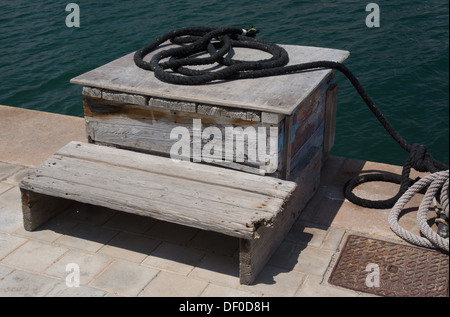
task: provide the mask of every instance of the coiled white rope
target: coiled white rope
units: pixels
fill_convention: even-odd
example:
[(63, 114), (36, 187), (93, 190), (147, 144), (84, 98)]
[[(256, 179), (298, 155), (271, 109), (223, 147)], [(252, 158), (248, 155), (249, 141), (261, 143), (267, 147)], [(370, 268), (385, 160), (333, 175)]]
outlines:
[[(426, 176), (418, 181), (405, 192), (392, 208), (388, 218), (390, 227), (396, 234), (405, 240), (416, 245), (431, 248), (438, 248), (449, 252), (449, 239), (441, 237), (430, 227), (427, 221), (427, 215), (431, 204), (436, 194), (440, 190), (441, 197), (440, 199), (444, 214), (448, 217), (449, 213), (448, 206), (448, 198), (447, 194), (449, 182), (449, 170), (434, 173)], [(411, 199), (415, 194), (428, 186), (428, 188), (417, 212), (417, 219), (420, 231), (424, 237), (417, 236), (401, 227), (398, 222), (399, 215), (404, 207)]]

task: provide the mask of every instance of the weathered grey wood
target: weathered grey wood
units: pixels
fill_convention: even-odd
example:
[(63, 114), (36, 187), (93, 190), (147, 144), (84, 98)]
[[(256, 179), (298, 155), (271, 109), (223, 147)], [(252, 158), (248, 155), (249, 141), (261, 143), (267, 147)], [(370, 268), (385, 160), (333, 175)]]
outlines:
[[(225, 127), (278, 127), (277, 151), (279, 168), (272, 174), (292, 182), (240, 172), (261, 173), (262, 162), (206, 162), (235, 169), (231, 170), (209, 165), (186, 162), (174, 162), (167, 158), (88, 144), (72, 143), (60, 150), (21, 184), (22, 190), (49, 197), (61, 197), (207, 230), (211, 230), (240, 238), (240, 282), (247, 285), (253, 281), (290, 228), (298, 214), (317, 189), (320, 178), (321, 159), (333, 143), (335, 107), (337, 90), (333, 85), (334, 71), (325, 69), (274, 77), (218, 82), (206, 85), (188, 86), (167, 84), (155, 78), (153, 73), (135, 67), (132, 53), (75, 78), (70, 82), (87, 86), (83, 91), (87, 134), (90, 142), (167, 156), (176, 140), (169, 140), (173, 128), (184, 127), (193, 135), (192, 120), (201, 119), (202, 127), (218, 127), (223, 136)], [(291, 64), (323, 60), (342, 62), (350, 55), (345, 51), (312, 47), (281, 45), (288, 51)], [(251, 60), (269, 58), (269, 53), (236, 47), (233, 58)], [(192, 145), (201, 147), (210, 140), (191, 138)]]
[(276, 250), (296, 220), (301, 211), (317, 190), (319, 186), (320, 176), (320, 168), (322, 152), (320, 151), (313, 157), (307, 169), (294, 170), (290, 176), (291, 180), (295, 181), (298, 185), (294, 193), (284, 209), (278, 216), (271, 226), (261, 227), (257, 230), (258, 239), (240, 239), (240, 271), (240, 284), (252, 284), (269, 259)]
[(149, 99), (148, 105), (151, 107), (164, 108), (164, 109), (181, 111), (190, 112), (196, 112), (197, 107), (196, 103), (188, 102), (183, 102), (158, 98), (153, 97)]
[(117, 92), (115, 91), (103, 90), (102, 93), (102, 99), (121, 102), (124, 103), (134, 104), (139, 105), (147, 105), (150, 97), (141, 95), (124, 93)]
[(290, 174), (291, 164), (291, 152), (292, 148), (291, 144), (292, 126), (292, 116), (286, 116), (284, 122), (285, 139), (284, 140), (284, 148), (285, 150), (283, 158), (284, 160), (283, 165), (282, 178), (284, 179), (288, 179)]
[[(198, 165), (187, 162), (180, 161), (170, 165), (170, 169), (167, 168), (167, 158), (139, 153), (128, 153), (125, 155), (113, 148), (102, 146), (103, 147), (77, 142), (71, 142), (56, 152), (57, 155), (103, 162), (126, 167), (135, 168), (153, 173), (177, 177), (181, 177), (186, 179), (208, 183), (222, 185), (231, 188), (246, 190), (274, 197), (283, 198), (292, 190), (292, 184), (288, 182), (284, 182), (274, 178), (268, 177), (261, 177), (236, 171), (218, 168), (207, 165)], [(98, 155), (99, 151), (102, 155)]]
[(23, 215), (23, 224), (25, 230), (30, 231), (34, 230), (46, 222), (51, 218), (68, 208), (73, 202), (73, 201), (62, 198), (56, 198), (48, 199), (48, 195), (42, 195), (27, 189), (21, 188), (21, 195)]
[(240, 239), (239, 267), (240, 283), (243, 284), (252, 284), (258, 275), (286, 235), (295, 221), (300, 211), (294, 204), (289, 203), (273, 224), (271, 227), (264, 227), (257, 230), (258, 239)]
[[(86, 126), (88, 138), (96, 141), (91, 143), (107, 145), (113, 145), (121, 148), (135, 150), (137, 149), (142, 152), (161, 155), (169, 157), (172, 148), (179, 139), (171, 139), (171, 129), (178, 127), (176, 123), (154, 122), (156, 123), (145, 125), (139, 125), (133, 124), (133, 120), (119, 116), (114, 118), (105, 118), (101, 119), (93, 118), (86, 118)], [(217, 157), (205, 152), (201, 152), (201, 158), (203, 162), (216, 159), (216, 162), (210, 162), (213, 164), (229, 167), (238, 170), (259, 174), (261, 173), (261, 168), (265, 172), (264, 162), (256, 161), (245, 159), (240, 163), (236, 162), (236, 152), (233, 152), (233, 162), (225, 161), (224, 150), (222, 154), (217, 162)], [(257, 149), (257, 140), (250, 140), (246, 138), (242, 142), (234, 141), (235, 147), (240, 147), (244, 149), (252, 148)], [(209, 141), (202, 138), (201, 141), (200, 150)], [(219, 125), (218, 127), (225, 137), (225, 126)], [(192, 160), (193, 156), (186, 156), (185, 160)], [(191, 149), (192, 149), (194, 140), (190, 140)], [(143, 119), (141, 123), (147, 121)], [(223, 148), (224, 144), (219, 145)]]
[[(248, 113), (229, 108), (225, 113), (216, 117), (207, 112), (206, 108), (218, 108), (199, 104), (199, 108), (204, 107), (205, 114), (201, 114), (183, 111), (174, 111), (165, 109), (179, 104), (168, 101), (154, 104), (167, 107), (166, 108), (150, 108), (124, 103), (109, 103), (96, 99), (85, 97), (85, 116), (88, 139), (93, 143), (108, 144), (128, 149), (138, 150), (143, 152), (169, 156), (172, 146), (179, 140), (171, 138), (172, 130), (181, 126), (187, 128), (192, 135), (193, 120), (200, 121), (202, 130), (209, 126), (220, 129), (223, 141), (227, 134), (225, 128), (237, 126), (243, 128), (252, 127), (256, 130), (260, 127), (267, 128), (266, 149), (275, 152), (270, 148), (269, 129), (272, 125), (254, 121), (244, 121)], [(236, 152), (233, 152), (233, 162), (226, 162), (222, 153), (223, 161), (217, 164), (240, 170), (260, 174), (260, 166), (264, 163), (249, 159), (239, 163), (236, 159)], [(238, 144), (238, 138), (235, 139), (236, 147), (244, 149), (257, 149), (259, 139), (245, 138)], [(200, 148), (210, 141), (206, 138), (202, 138)], [(208, 153), (202, 153), (202, 157), (206, 160)], [(224, 142), (219, 148), (225, 149)], [(274, 149), (278, 149), (278, 145), (274, 145)]]
[(293, 194), (297, 187), (296, 183), (211, 166), (185, 162), (174, 162), (167, 158), (79, 142), (71, 142), (30, 172), (19, 184), (22, 194), (22, 198), (25, 230), (32, 231), (74, 201), (96, 205), (202, 229), (209, 230), (240, 238), (240, 278), (242, 285), (251, 283), (265, 264), (276, 247), (290, 228), (300, 209), (290, 201), (294, 200)]
[(255, 111), (247, 110), (246, 119), (246, 120), (251, 121), (255, 121), (257, 122), (262, 121), (261, 118), (261, 112), (259, 111)]
[(247, 115), (246, 110), (221, 107), (199, 104), (197, 109), (197, 113), (200, 114), (217, 117), (226, 117), (230, 118), (235, 119), (247, 120)]
[(327, 92), (326, 97), (326, 105), (325, 122), (324, 141), (323, 149), (324, 153), (328, 154), (331, 150), (334, 145), (335, 137), (336, 115), (337, 109), (337, 105), (338, 87), (335, 83), (335, 85), (331, 87)]
[(97, 88), (89, 87), (85, 87), (87, 86), (83, 87), (82, 93), (85, 97), (86, 96), (97, 98), (101, 98), (102, 96), (102, 90)]
[(261, 122), (265, 123), (274, 124), (278, 124), (282, 121), (285, 116), (281, 114), (276, 113), (262, 112), (261, 115)]
[(256, 168), (251, 166), (247, 166), (242, 164), (240, 164), (233, 162), (228, 162), (225, 161), (221, 162), (211, 162), (211, 164), (219, 166), (221, 166), (233, 169), (239, 171), (241, 171), (249, 173), (261, 175), (265, 175), (266, 173), (263, 166)]
[[(174, 162), (170, 159), (89, 144), (72, 142), (51, 157), (20, 183), (21, 189), (53, 197), (58, 197), (151, 217), (161, 220), (218, 232), (237, 237), (253, 238), (257, 229), (261, 226), (269, 225), (274, 221), (295, 188), (295, 183), (283, 181), (245, 173), (246, 180), (241, 180), (242, 173), (207, 165), (210, 174), (202, 170), (205, 166), (188, 162)], [(242, 183), (251, 183), (259, 186), (243, 188)], [(224, 185), (219, 179), (226, 180)]]
[[(152, 72), (146, 71), (139, 68), (133, 62), (133, 52), (107, 64), (72, 79), (72, 83), (122, 92), (174, 100), (191, 102), (267, 112), (288, 115), (292, 114), (303, 99), (316, 89), (322, 80), (332, 70), (318, 70), (280, 76), (254, 79), (248, 79), (232, 81), (224, 81), (210, 85), (188, 86), (168, 84), (157, 79)], [(287, 50), (290, 60), (289, 64), (295, 64), (323, 60), (342, 62), (348, 57), (349, 52), (340, 50), (305, 46), (281, 45)], [(261, 59), (271, 57), (266, 52), (241, 48), (236, 48), (234, 58), (244, 60), (250, 60)], [(158, 51), (156, 51), (147, 57), (149, 58)]]

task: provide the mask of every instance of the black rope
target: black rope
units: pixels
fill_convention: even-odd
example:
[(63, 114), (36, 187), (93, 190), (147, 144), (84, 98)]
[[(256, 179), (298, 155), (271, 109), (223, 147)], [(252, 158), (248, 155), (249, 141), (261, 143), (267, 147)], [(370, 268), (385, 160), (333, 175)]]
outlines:
[[(410, 154), (403, 167), (402, 176), (384, 173), (358, 176), (348, 182), (344, 190), (346, 198), (356, 204), (366, 207), (383, 209), (392, 207), (414, 181), (409, 178), (411, 168), (421, 172), (434, 172), (448, 169), (447, 165), (434, 159), (428, 152), (424, 145), (415, 144), (411, 145), (397, 132), (380, 111), (352, 72), (343, 64), (330, 61), (318, 61), (292, 65), (288, 65), (289, 59), (287, 52), (281, 47), (273, 43), (254, 38), (258, 31), (252, 27), (248, 30), (232, 27), (215, 28), (209, 27), (193, 27), (177, 29), (169, 32), (137, 51), (134, 56), (135, 65), (143, 69), (153, 71), (156, 77), (164, 82), (181, 85), (197, 85), (209, 83), (218, 80), (231, 80), (274, 76), (316, 69), (336, 69), (345, 75), (377, 119), (397, 143)], [(353, 189), (360, 184), (373, 181), (382, 181), (400, 184), (399, 192), (393, 197), (387, 200), (375, 201), (360, 198), (353, 194)], [(227, 57), (233, 47), (242, 47), (260, 50), (272, 54), (271, 58), (255, 61), (245, 61), (237, 60)], [(149, 61), (143, 60), (147, 55), (157, 49), (168, 40), (180, 46), (156, 52)], [(194, 70), (185, 66), (214, 64), (215, 63), (225, 66), (215, 71), (207, 70)], [(209, 53), (208, 57), (198, 57), (198, 55), (205, 52)]]

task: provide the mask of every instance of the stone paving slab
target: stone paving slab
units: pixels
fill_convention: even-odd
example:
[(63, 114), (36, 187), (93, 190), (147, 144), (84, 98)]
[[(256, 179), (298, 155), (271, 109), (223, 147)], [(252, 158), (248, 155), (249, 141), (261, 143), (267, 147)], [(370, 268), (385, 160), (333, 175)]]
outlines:
[(40, 273), (44, 271), (66, 253), (68, 249), (61, 247), (36, 241), (29, 241), (24, 244), (12, 252), (2, 260), (4, 264), (21, 269), (38, 273)]
[(267, 265), (259, 275), (255, 281), (254, 285), (241, 285), (239, 289), (250, 291), (260, 296), (277, 297), (289, 297), (294, 296), (298, 288), (302, 286), (306, 274), (269, 265)]
[(187, 276), (204, 257), (207, 253), (201, 250), (180, 245), (173, 244), (169, 242), (162, 242), (142, 263), (143, 265)]
[(124, 232), (120, 232), (104, 245), (97, 253), (103, 255), (126, 260), (137, 263), (141, 263), (160, 243), (160, 241), (152, 239), (139, 235), (132, 234)]
[(82, 250), (92, 252), (97, 252), (116, 235), (119, 233), (109, 229), (98, 227), (84, 223), (80, 223), (77, 225), (66, 234), (57, 239), (55, 243), (74, 249)]
[(70, 141), (81, 141), (86, 142), (86, 136), (83, 118), (68, 116), (38, 111), (0, 105), (0, 162), (6, 162), (29, 167), (36, 166), (45, 161), (48, 157)]
[(239, 261), (237, 257), (233, 258), (233, 257), (226, 256), (212, 253), (208, 253), (202, 260), (191, 272), (188, 276), (197, 279), (201, 279), (209, 282), (215, 284), (222, 285), (234, 288), (238, 288), (240, 286), (239, 279), (239, 273), (238, 268)]
[(110, 264), (112, 263), (113, 259), (101, 255), (84, 252), (76, 250), (70, 250), (69, 252), (65, 253), (63, 257), (62, 257), (47, 269), (44, 272), (44, 274), (52, 277), (57, 278), (64, 280), (68, 276), (68, 271), (66, 270), (71, 263), (75, 263), (79, 266), (80, 272), (80, 284), (87, 285)]
[(22, 168), (21, 166), (13, 164), (3, 163), (5, 162), (0, 162), (0, 181), (4, 181), (6, 179), (10, 176), (15, 174), (16, 172)]
[(152, 279), (156, 277), (159, 271), (142, 266), (138, 264), (125, 261), (115, 261), (102, 272), (95, 280), (90, 283), (91, 286), (116, 294), (124, 296), (137, 296), (147, 285)]
[[(200, 296), (205, 289), (208, 285), (208, 281), (197, 279), (193, 279), (179, 274), (162, 271), (139, 293), (139, 296), (148, 297), (195, 297)], [(175, 284), (178, 287), (174, 287)]]
[(74, 287), (67, 287), (66, 284), (61, 282), (59, 283), (44, 296), (49, 297), (103, 297), (109, 294), (105, 291), (86, 286)]
[(25, 238), (17, 237), (8, 233), (0, 232), (0, 259), (4, 258), (9, 254), (17, 249), (24, 244), (28, 242)]
[(59, 282), (58, 280), (35, 274), (19, 270), (14, 270), (0, 281), (0, 297), (43, 297), (55, 287)]
[(9, 207), (5, 207), (1, 208), (0, 206), (0, 231), (5, 232), (11, 233), (21, 228), (22, 228), (22, 215), (16, 211), (18, 210)]
[(231, 288), (224, 286), (212, 284), (208, 284), (208, 285), (203, 291), (200, 296), (205, 297), (233, 297), (231, 298), (238, 297), (258, 297), (259, 295), (249, 292), (242, 290)]

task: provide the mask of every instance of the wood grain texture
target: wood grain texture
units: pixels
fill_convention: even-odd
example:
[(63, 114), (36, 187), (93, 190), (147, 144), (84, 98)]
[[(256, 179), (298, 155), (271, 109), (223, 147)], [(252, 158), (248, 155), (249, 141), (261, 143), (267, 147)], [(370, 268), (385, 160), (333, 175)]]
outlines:
[(335, 83), (326, 93), (326, 111), (324, 139), (324, 147), (323, 151), (328, 155), (334, 145), (335, 139), (336, 115), (337, 111), (337, 105), (338, 87)]
[[(233, 155), (233, 160), (225, 159), (226, 140), (233, 136), (229, 129), (238, 131), (242, 128), (243, 133), (248, 126), (255, 132), (260, 128), (265, 128), (266, 136), (265, 152), (277, 153), (279, 146), (270, 140), (269, 135), (273, 132), (269, 129), (275, 125), (256, 121), (246, 120), (249, 111), (241, 111), (237, 109), (220, 109), (220, 115), (216, 114), (214, 107), (203, 105), (197, 107), (206, 113), (195, 113), (187, 111), (171, 110), (164, 108), (145, 106), (119, 102), (115, 102), (84, 96), (84, 105), (87, 135), (91, 143), (110, 145), (122, 148), (166, 156), (170, 155), (172, 148), (178, 141), (177, 135), (171, 135), (175, 128), (184, 127), (192, 136), (194, 120), (200, 121), (199, 125), (203, 133), (209, 127), (217, 128), (220, 132), (221, 139), (215, 139), (215, 147), (220, 150), (218, 154), (212, 154), (202, 150), (210, 140), (207, 133), (201, 138), (200, 150), (203, 161), (208, 161), (220, 159), (219, 165), (258, 174), (267, 170), (261, 158), (247, 156), (251, 149), (256, 153), (259, 145), (261, 146), (259, 139), (235, 136)], [(237, 149), (244, 154), (241, 160), (236, 159)], [(191, 156), (186, 159), (194, 159), (193, 151), (189, 151)], [(165, 101), (163, 105), (173, 105), (173, 102)], [(193, 147), (194, 138), (190, 138), (191, 150)], [(282, 160), (278, 157), (277, 162), (281, 166)]]
[(283, 181), (273, 178), (244, 173), (227, 169), (188, 162), (176, 162), (167, 158), (79, 142), (71, 142), (60, 150), (43, 164), (32, 171), (29, 176), (21, 181), (20, 188), (38, 194), (107, 207), (116, 210), (133, 213), (179, 224), (217, 232), (241, 238), (253, 239), (257, 229), (262, 226), (271, 225), (283, 209), (296, 187), (296, 183)]
[(24, 188), (20, 188), (21, 192), (21, 196), (23, 216), (23, 221), (24, 229), (28, 231), (32, 231), (34, 230), (54, 216), (68, 208), (74, 202), (63, 198), (53, 198), (49, 199), (47, 195), (43, 195)]
[(290, 201), (289, 203), (274, 223), (272, 227), (265, 227), (258, 230), (259, 239), (240, 239), (239, 270), (241, 284), (252, 284), (271, 256), (289, 231), (296, 219), (300, 210)]
[(240, 267), (240, 284), (252, 284), (285, 237), (300, 214), (304, 207), (316, 192), (319, 186), (320, 178), (320, 168), (322, 152), (318, 151), (310, 160), (307, 168), (299, 169), (294, 169), (290, 175), (290, 179), (296, 182), (298, 186), (286, 206), (274, 221), (270, 227), (260, 227), (257, 231), (258, 239), (240, 239), (240, 259), (239, 263)]

